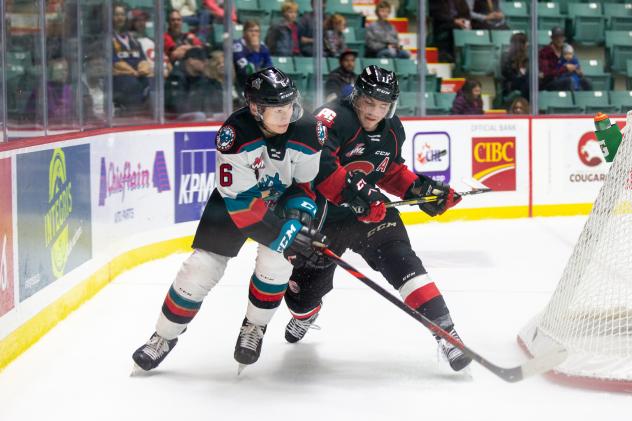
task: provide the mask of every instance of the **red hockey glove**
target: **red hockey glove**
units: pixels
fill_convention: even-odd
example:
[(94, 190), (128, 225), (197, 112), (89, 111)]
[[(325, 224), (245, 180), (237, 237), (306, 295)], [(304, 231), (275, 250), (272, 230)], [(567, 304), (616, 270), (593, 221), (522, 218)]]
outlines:
[(358, 215), (357, 218), (360, 221), (366, 223), (374, 223), (379, 222), (383, 220), (386, 214), (386, 208), (384, 202), (379, 201), (371, 203), (367, 215)]
[(382, 221), (386, 213), (385, 202), (386, 200), (383, 194), (372, 184), (367, 182), (363, 173), (357, 171), (355, 172), (348, 172), (346, 180), (346, 185), (342, 192), (343, 201), (341, 206), (347, 206), (354, 212), (359, 220), (366, 223), (373, 223)]
[(423, 203), (419, 205), (420, 209), (432, 217), (443, 214), (448, 209), (453, 207), (461, 201), (461, 196), (452, 189), (449, 185), (419, 174), (418, 178), (409, 189), (405, 196), (406, 199), (419, 197), (434, 196), (438, 196), (438, 200), (433, 202)]

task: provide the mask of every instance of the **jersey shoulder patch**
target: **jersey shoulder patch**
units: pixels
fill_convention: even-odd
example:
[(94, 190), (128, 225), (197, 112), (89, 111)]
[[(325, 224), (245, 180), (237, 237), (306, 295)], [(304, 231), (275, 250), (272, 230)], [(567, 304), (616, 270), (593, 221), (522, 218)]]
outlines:
[(224, 124), (217, 133), (215, 140), (215, 144), (217, 151), (225, 154), (229, 153), (234, 154), (246, 151), (250, 151), (265, 144), (260, 131), (254, 119), (251, 115), (248, 108), (245, 107), (235, 112), (226, 120)]
[(321, 121), (316, 120), (313, 116), (306, 114), (296, 122), (292, 133), (290, 134), (288, 142), (288, 147), (293, 148), (292, 144), (297, 144), (294, 146), (303, 145), (298, 149), (310, 154), (315, 153), (321, 150), (328, 136), (326, 128)]
[(323, 124), (328, 128), (331, 128), (337, 115), (337, 112), (327, 107), (323, 107), (325, 108), (320, 109), (315, 116), (316, 120), (320, 121)]
[(236, 137), (236, 133), (234, 127), (230, 125), (226, 124), (219, 130), (216, 136), (216, 149), (221, 152), (227, 152), (231, 150), (235, 143)]

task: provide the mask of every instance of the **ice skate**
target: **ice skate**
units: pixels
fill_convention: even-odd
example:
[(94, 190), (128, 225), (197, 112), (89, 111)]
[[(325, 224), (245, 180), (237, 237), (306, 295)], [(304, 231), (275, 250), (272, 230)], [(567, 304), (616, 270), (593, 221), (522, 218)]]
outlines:
[(319, 313), (316, 313), (308, 318), (304, 319), (291, 318), (286, 327), (285, 332), (285, 339), (291, 343), (295, 343), (301, 340), (306, 334), (309, 329), (321, 329), (318, 325), (313, 324), (317, 318)]
[[(468, 366), (472, 362), (471, 358), (465, 355), (461, 350), (442, 338), (435, 336), (438, 344), (438, 352), (442, 358), (446, 360), (454, 371), (459, 371)], [(461, 341), (460, 337), (453, 327), (448, 332), (455, 338)]]
[(151, 370), (157, 367), (175, 346), (178, 342), (178, 338), (167, 340), (155, 332), (148, 341), (134, 352), (132, 357), (135, 363), (132, 375), (139, 374), (140, 370), (147, 371)]
[(234, 357), (235, 359), (240, 365), (238, 369), (238, 375), (242, 372), (246, 365), (254, 364), (258, 359), (260, 355), (263, 338), (266, 330), (266, 326), (256, 325), (245, 318), (242, 324), (235, 348)]

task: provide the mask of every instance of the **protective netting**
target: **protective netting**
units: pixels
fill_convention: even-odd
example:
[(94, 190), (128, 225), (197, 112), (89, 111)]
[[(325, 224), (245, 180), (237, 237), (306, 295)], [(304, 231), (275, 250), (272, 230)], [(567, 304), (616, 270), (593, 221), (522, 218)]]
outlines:
[(561, 279), (550, 301), (542, 313), (537, 316), (520, 332), (519, 336), (532, 355), (537, 355), (542, 342), (551, 339), (561, 343), (569, 352), (569, 358), (554, 370), (559, 373), (588, 378), (621, 381), (632, 381), (632, 147), (632, 110), (627, 114), (627, 123), (623, 133), (624, 138), (583, 230), (565, 269)]

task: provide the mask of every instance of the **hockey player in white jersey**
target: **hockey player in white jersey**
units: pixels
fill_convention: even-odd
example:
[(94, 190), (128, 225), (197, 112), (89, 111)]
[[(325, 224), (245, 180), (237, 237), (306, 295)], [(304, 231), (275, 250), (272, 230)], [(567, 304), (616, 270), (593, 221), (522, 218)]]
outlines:
[(258, 359), (266, 326), (283, 298), (293, 266), (317, 266), (323, 264), (324, 256), (311, 247), (312, 241), (326, 242), (325, 238), (311, 227), (311, 220), (316, 214), (315, 196), (311, 184), (319, 169), (320, 151), (327, 137), (327, 129), (311, 115), (303, 115), (297, 90), (292, 80), (276, 68), (268, 68), (252, 74), (246, 82), (245, 93), (248, 105), (232, 114), (218, 132), (215, 140), (217, 152), (216, 187), (206, 205), (193, 242), (194, 251), (182, 265), (165, 298), (154, 333), (146, 343), (134, 352), (133, 359), (142, 370), (150, 370), (158, 366), (177, 343), (179, 336), (198, 312), (205, 297), (221, 278), (230, 258), (236, 256), (248, 237), (259, 243), (255, 268), (250, 282), (248, 307), (235, 348), (235, 359), (241, 364), (252, 364)]

